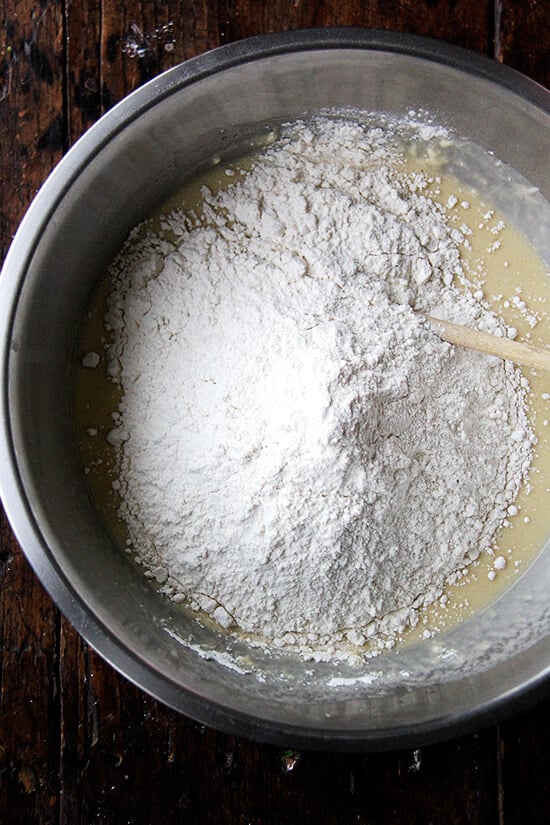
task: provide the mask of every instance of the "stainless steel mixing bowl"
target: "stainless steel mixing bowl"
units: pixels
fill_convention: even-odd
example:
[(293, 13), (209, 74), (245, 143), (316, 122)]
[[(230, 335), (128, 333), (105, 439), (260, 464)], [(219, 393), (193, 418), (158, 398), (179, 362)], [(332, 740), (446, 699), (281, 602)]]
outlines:
[(215, 154), (227, 154), (268, 125), (333, 106), (399, 113), (424, 107), (436, 114), (439, 120), (492, 152), (526, 178), (542, 206), (550, 197), (550, 101), (544, 90), (509, 69), (450, 46), (409, 36), (353, 29), (307, 31), (255, 38), (219, 49), (178, 66), (132, 94), (95, 125), (64, 158), (36, 197), (13, 243), (0, 280), (0, 327), (2, 379), (1, 496), (17, 537), (42, 582), (74, 626), (113, 665), (140, 686), (169, 705), (209, 725), (278, 743), (337, 748), (379, 748), (429, 740), (491, 720), (513, 700), (543, 689), (550, 668), (549, 545), (510, 591), (479, 615), (430, 640), (373, 658), (361, 671), (338, 665), (306, 663), (235, 643), (229, 656), (222, 638), (213, 631), (198, 626), (182, 611), (162, 598), (114, 544), (91, 502), (77, 454), (71, 402), (77, 338), (92, 287), (131, 229)]

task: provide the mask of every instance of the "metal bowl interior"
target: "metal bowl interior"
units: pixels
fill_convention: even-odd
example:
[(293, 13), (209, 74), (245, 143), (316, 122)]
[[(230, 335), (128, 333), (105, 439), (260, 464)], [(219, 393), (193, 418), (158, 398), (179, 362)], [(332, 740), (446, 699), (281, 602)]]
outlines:
[[(512, 588), (483, 612), (431, 640), (371, 659), (360, 673), (351, 667), (303, 662), (234, 643), (228, 666), (225, 640), (163, 599), (114, 544), (91, 501), (76, 450), (71, 403), (76, 341), (93, 287), (133, 226), (146, 217), (214, 155), (230, 153), (268, 126), (328, 107), (348, 107), (401, 114), (411, 109), (428, 109), (443, 123), (491, 152), (532, 184), (531, 214), (550, 200), (550, 167), (540, 160), (550, 157), (550, 104), (545, 91), (513, 72), (463, 51), (417, 38), (357, 30), (316, 30), (255, 38), (188, 61), (147, 84), (108, 113), (68, 154), (38, 194), (14, 241), (0, 280), (0, 336), (2, 348), (2, 394), (1, 485), (3, 501), (18, 539), (44, 585), (77, 629), (105, 658), (137, 684), (171, 706), (207, 724), (272, 742), (335, 748), (379, 748), (432, 739), (489, 720), (511, 701), (544, 685), (550, 667), (549, 544)], [(539, 220), (526, 227), (542, 245)], [(509, 205), (520, 216), (524, 204)]]

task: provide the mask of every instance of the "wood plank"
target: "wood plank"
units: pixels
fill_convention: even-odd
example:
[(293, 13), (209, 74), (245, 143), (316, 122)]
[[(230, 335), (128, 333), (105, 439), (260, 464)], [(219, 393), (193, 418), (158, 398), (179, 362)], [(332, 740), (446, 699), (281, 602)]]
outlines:
[[(201, 29), (197, 25), (199, 16), (194, 7), (204, 8), (204, 4), (169, 2), (160, 4), (151, 2), (140, 3), (133, 0), (122, 5), (107, 0), (102, 3), (102, 26), (100, 47), (102, 86), (104, 94), (111, 104), (119, 100), (135, 88), (194, 53), (193, 42), (197, 32), (202, 31), (204, 49), (206, 45), (204, 38), (205, 26), (203, 13)], [(189, 17), (189, 28), (185, 27), (186, 39), (179, 36), (180, 27), (179, 20), (187, 21)]]
[(66, 144), (66, 127), (63, 109), (63, 67), (64, 57), (62, 16), (58, 4), (51, 2), (36, 3), (31, 0), (13, 0), (5, 5), (0, 32), (0, 260), (4, 257), (13, 234), (34, 194), (49, 172), (61, 156)]
[(547, 700), (531, 709), (513, 717), (499, 726), (499, 748), (501, 783), (501, 802), (502, 820), (505, 825), (539, 825), (550, 821), (550, 774), (547, 767), (550, 762), (550, 701)]
[(57, 630), (58, 615), (51, 601), (38, 582), (12, 536), (6, 520), (2, 514), (0, 540), (0, 821), (8, 823), (55, 822), (58, 803), (59, 731), (59, 702)]
[(320, 4), (315, 0), (295, 0), (291, 3), (281, 0), (274, 0), (270, 3), (259, 3), (254, 0), (227, 0), (219, 3), (219, 28), (220, 42), (224, 43), (260, 33), (302, 28), (333, 26), (359, 26), (395, 30), (435, 37), (485, 53), (492, 53), (492, 3), (487, 0), (477, 3), (461, 0), (382, 0), (366, 3), (361, 0), (328, 0)]
[(92, 688), (94, 711), (86, 723), (88, 743), (82, 750), (89, 758), (79, 777), (80, 808), (62, 809), (61, 823), (161, 822), (170, 825), (181, 822), (214, 825), (223, 822), (232, 825), (248, 822), (278, 825), (282, 822), (317, 822), (338, 825), (367, 822), (371, 825), (407, 825), (442, 820), (448, 825), (498, 825), (495, 730), (418, 750), (376, 755), (346, 755), (287, 751), (229, 736), (202, 727), (169, 712), (134, 688), (114, 692), (109, 699), (98, 681)]
[(524, 0), (520, 3), (515, 0), (497, 0), (495, 11), (495, 55), (498, 60), (525, 74), (550, 89), (550, 5), (547, 0)]
[[(7, 823), (47, 823), (56, 821), (58, 804), (59, 731), (58, 640), (58, 613), (26, 563), (2, 513), (0, 528), (0, 820)], [(20, 1), (4, 3), (0, 33), (0, 258), (4, 255), (19, 222), (36, 191), (61, 155), (66, 144), (66, 126), (63, 104), (63, 76), (64, 54), (62, 13), (57, 3)]]
[(90, 0), (86, 3), (78, 2), (70, 2), (65, 13), (67, 45), (67, 62), (66, 66), (67, 86), (66, 92), (69, 139), (71, 144), (100, 117), (105, 108), (105, 95), (101, 82), (99, 54), (99, 42), (102, 18), (101, 0)]

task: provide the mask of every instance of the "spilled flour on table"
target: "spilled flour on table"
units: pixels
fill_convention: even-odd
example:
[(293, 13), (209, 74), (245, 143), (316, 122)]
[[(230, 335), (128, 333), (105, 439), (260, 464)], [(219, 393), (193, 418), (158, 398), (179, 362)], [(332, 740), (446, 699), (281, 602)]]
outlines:
[(405, 628), (416, 625), (419, 610), (440, 596), (445, 583), (489, 548), (529, 469), (533, 438), (526, 415), (521, 375), (511, 364), (448, 345), (437, 338), (422, 313), (506, 335), (506, 326), (456, 283), (466, 281), (459, 254), (464, 235), (449, 225), (444, 208), (426, 196), (427, 176), (406, 171), (400, 141), (405, 130), (407, 142), (447, 139), (441, 129), (388, 119), (362, 124), (352, 120), (320, 118), (286, 127), (277, 141), (253, 161), (250, 169), (217, 194), (205, 188), (200, 213), (189, 216), (177, 210), (164, 217), (160, 231), (147, 224), (134, 231), (113, 267), (107, 326), (110, 332), (109, 371), (123, 393), (109, 441), (117, 451), (117, 490), (132, 552), (168, 596), (210, 615), (220, 625), (255, 642), (318, 660), (353, 660), (358, 650), (369, 655), (392, 646)]

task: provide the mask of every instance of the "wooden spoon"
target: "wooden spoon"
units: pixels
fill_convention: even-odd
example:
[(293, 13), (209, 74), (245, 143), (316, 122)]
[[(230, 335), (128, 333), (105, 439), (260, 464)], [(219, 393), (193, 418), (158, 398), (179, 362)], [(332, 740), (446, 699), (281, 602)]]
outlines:
[(444, 341), (473, 350), (485, 353), (529, 367), (550, 372), (550, 349), (543, 349), (466, 327), (430, 316), (425, 316), (438, 336)]

